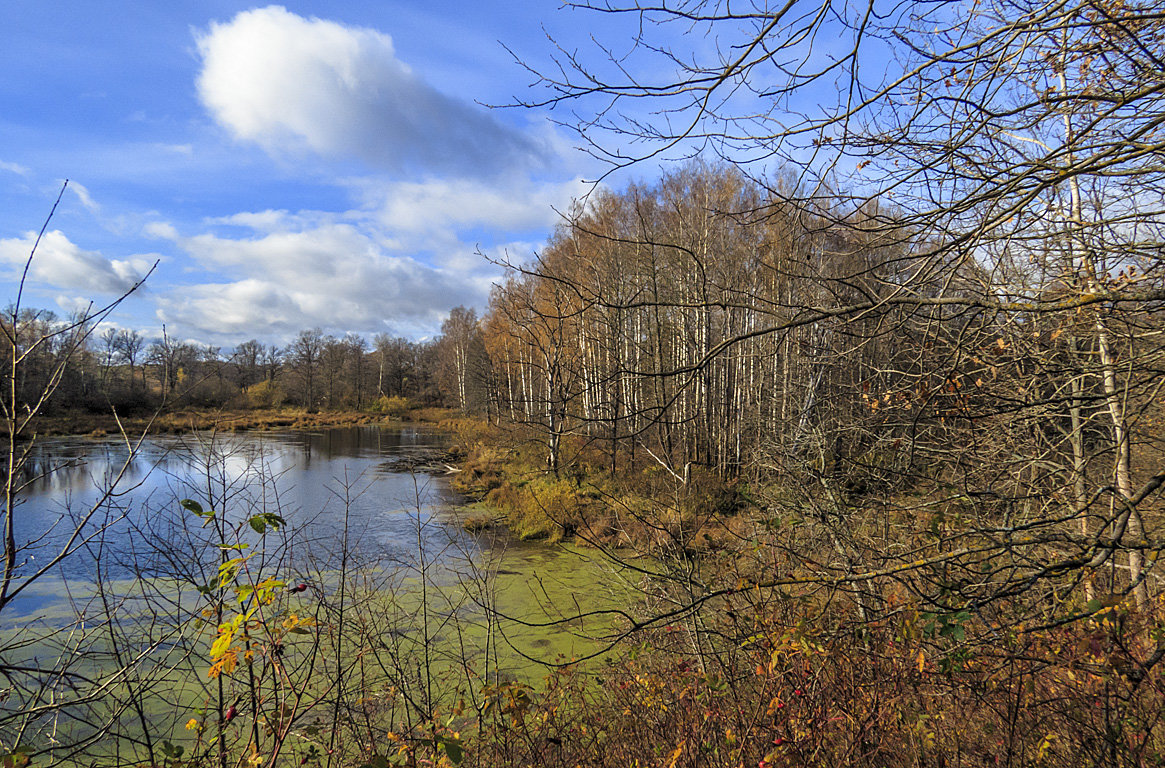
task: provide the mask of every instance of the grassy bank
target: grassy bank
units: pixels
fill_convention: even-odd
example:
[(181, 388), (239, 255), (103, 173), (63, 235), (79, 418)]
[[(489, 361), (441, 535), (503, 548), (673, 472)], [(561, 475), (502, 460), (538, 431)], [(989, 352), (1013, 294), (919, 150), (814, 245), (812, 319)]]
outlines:
[(438, 408), (417, 408), (391, 414), (362, 410), (309, 411), (304, 408), (279, 408), (266, 409), (184, 409), (152, 414), (137, 414), (119, 417), (110, 412), (102, 413), (67, 411), (39, 417), (35, 427), (39, 436), (91, 436), (98, 437), (120, 433), (123, 429), (128, 435), (179, 433), (194, 430), (216, 429), (222, 431), (271, 430), (410, 423), (435, 423), (449, 417), (451, 410)]
[(569, 466), (556, 474), (546, 469), (545, 451), (536, 432), (517, 426), (496, 426), (480, 420), (462, 418), (442, 420), (441, 426), (454, 434), (465, 459), (451, 482), (454, 488), (476, 502), (466, 519), (466, 527), (506, 526), (520, 539), (546, 539), (552, 542), (567, 541), (586, 546), (632, 548), (647, 554), (666, 554), (679, 550), (691, 556), (715, 552), (739, 537), (755, 509), (746, 483), (724, 480), (699, 470), (690, 473), (686, 483), (679, 483), (658, 465), (642, 457), (623, 456), (613, 465), (604, 448), (573, 439), (564, 440), (564, 452), (570, 456)]

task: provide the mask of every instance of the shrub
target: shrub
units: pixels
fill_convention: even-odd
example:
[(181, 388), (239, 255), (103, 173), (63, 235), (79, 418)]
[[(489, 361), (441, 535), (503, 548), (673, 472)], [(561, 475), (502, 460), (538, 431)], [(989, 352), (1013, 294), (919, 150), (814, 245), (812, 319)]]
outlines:
[(546, 538), (552, 541), (560, 541), (565, 536), (573, 533), (580, 516), (581, 504), (576, 488), (567, 481), (543, 478), (530, 482), (520, 490), (516, 506), (511, 512), (510, 527), (521, 539)]
[(373, 404), (372, 409), (391, 418), (401, 419), (408, 414), (413, 406), (408, 398), (399, 396), (386, 396), (382, 395)]
[(252, 409), (275, 408), (283, 404), (286, 398), (286, 394), (280, 386), (273, 381), (265, 380), (245, 388), (243, 393), (245, 406)]

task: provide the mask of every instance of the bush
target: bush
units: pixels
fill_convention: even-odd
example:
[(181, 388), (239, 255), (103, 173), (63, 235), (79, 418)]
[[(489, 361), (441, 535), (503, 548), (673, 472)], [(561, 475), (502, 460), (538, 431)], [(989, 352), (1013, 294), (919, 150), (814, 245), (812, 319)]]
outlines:
[(531, 482), (520, 489), (515, 508), (511, 511), (510, 527), (521, 539), (544, 538), (556, 542), (573, 533), (580, 517), (581, 506), (576, 488), (567, 481), (543, 478)]
[(372, 404), (372, 410), (383, 414), (391, 418), (401, 419), (409, 413), (412, 408), (412, 404), (408, 398), (399, 396), (386, 396), (382, 395)]
[(277, 408), (286, 400), (286, 394), (280, 386), (271, 380), (265, 380), (245, 388), (243, 395), (245, 406), (252, 409)]

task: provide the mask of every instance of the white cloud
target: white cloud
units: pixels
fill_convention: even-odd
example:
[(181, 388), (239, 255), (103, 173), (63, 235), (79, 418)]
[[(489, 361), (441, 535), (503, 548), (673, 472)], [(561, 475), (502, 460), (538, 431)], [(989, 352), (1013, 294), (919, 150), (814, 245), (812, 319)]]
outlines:
[(30, 170), (26, 167), (19, 164), (0, 160), (0, 170), (23, 176), (27, 176)]
[(527, 261), (546, 230), (559, 220), (558, 212), (590, 187), (578, 180), (550, 184), (512, 178), (494, 183), (465, 179), (391, 183), (376, 179), (348, 180), (359, 207), (339, 212), (272, 209), (242, 212), (205, 219), (206, 231), (184, 238), (171, 225), (157, 221), (146, 226), (146, 234), (171, 240), (198, 264), (192, 273), (214, 274), (160, 297), (159, 319), (170, 325), (220, 337), (225, 343), (242, 337), (285, 338), (307, 327), (320, 326), (332, 332), (354, 331), (367, 334), (389, 329), (407, 329), (412, 336), (432, 334), (450, 308), (462, 303), (482, 307), (501, 269), (480, 256), (479, 247), (496, 260)]
[(66, 317), (74, 315), (88, 315), (94, 310), (94, 302), (90, 299), (79, 296), (73, 296), (61, 294), (55, 297), (55, 301), (58, 306)]
[(277, 5), (240, 13), (227, 23), (216, 23), (196, 39), (204, 65), (197, 83), (200, 97), (215, 119), (238, 138), (255, 142), (271, 153), (308, 150), (324, 156), (355, 156), (383, 170), (476, 176), (491, 176), (543, 166), (550, 150), (542, 139), (506, 126), (478, 105), (457, 100), (434, 89), (396, 56), (391, 37), (373, 29), (349, 27), (330, 21), (300, 17)]
[(297, 221), (288, 211), (267, 209), (263, 211), (253, 212), (243, 212), (211, 219), (208, 223), (245, 227), (258, 231), (267, 232), (281, 230), (297, 226)]
[[(28, 272), (33, 280), (61, 289), (110, 294), (124, 293), (139, 281), (151, 262), (143, 257), (132, 258), (128, 260), (109, 260), (96, 251), (86, 251), (70, 241), (59, 229), (44, 233)], [(0, 239), (0, 262), (21, 269), (26, 262), (36, 240), (36, 232), (28, 232), (22, 238)], [(19, 279), (19, 272), (11, 275), (11, 279)]]
[(386, 185), (375, 190), (385, 198), (378, 208), (378, 220), (392, 231), (421, 232), (483, 226), (512, 231), (550, 228), (561, 219), (554, 209), (565, 210), (573, 198), (585, 193), (588, 186), (578, 180), (562, 183), (497, 185), (470, 180), (431, 180), (423, 182), (405, 182)]
[(226, 273), (233, 280), (181, 287), (160, 298), (159, 320), (229, 338), (285, 337), (307, 327), (318, 326), (337, 332), (352, 330), (360, 332), (387, 328), (387, 321), (423, 328), (437, 326), (447, 309), (459, 303), (481, 304), (488, 294), (489, 281), (428, 266), (412, 258), (390, 254), (372, 237), (347, 223), (331, 223), (300, 231), (280, 231), (249, 239), (231, 239), (207, 233), (180, 240), (178, 244), (205, 268)]
[(70, 181), (68, 184), (68, 188), (79, 200), (85, 208), (91, 212), (98, 212), (101, 208), (93, 199), (87, 188), (78, 182)]
[(171, 224), (167, 222), (153, 221), (155, 222), (149, 222), (143, 226), (143, 234), (148, 237), (159, 239), (172, 240), (178, 239), (179, 235), (175, 227)]

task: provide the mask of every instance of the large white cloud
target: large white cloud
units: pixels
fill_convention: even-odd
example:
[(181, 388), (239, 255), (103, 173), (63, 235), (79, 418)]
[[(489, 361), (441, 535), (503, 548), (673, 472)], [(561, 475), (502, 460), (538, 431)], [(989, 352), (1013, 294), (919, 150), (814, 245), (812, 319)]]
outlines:
[(530, 134), (505, 126), (480, 106), (455, 99), (434, 89), (396, 57), (391, 37), (373, 29), (347, 27), (331, 21), (300, 17), (277, 5), (240, 13), (227, 23), (215, 23), (196, 40), (204, 64), (197, 83), (200, 97), (213, 116), (238, 138), (256, 142), (270, 152), (309, 150), (325, 156), (359, 157), (383, 170), (487, 177), (511, 171), (524, 172), (544, 164), (549, 148)]
[[(159, 320), (236, 341), (248, 337), (281, 338), (316, 325), (333, 332), (436, 328), (451, 305), (480, 303), (488, 293), (489, 279), (437, 269), (407, 257), (389, 254), (374, 237), (345, 222), (332, 222), (297, 230), (286, 229), (238, 239), (208, 233), (177, 240), (177, 244), (205, 268), (225, 274), (229, 280), (196, 284), (175, 289), (159, 299)], [(286, 214), (272, 218), (285, 225), (296, 217)]]
[[(161, 298), (159, 319), (188, 332), (215, 335), (227, 343), (246, 337), (279, 338), (316, 325), (333, 332), (432, 334), (450, 308), (458, 304), (483, 305), (500, 270), (495, 261), (528, 259), (537, 242), (559, 217), (551, 205), (562, 207), (590, 187), (579, 180), (553, 183), (511, 178), (495, 184), (469, 179), (388, 182), (368, 177), (345, 181), (359, 201), (359, 208), (340, 212), (275, 210), (246, 211), (204, 220), (204, 232), (185, 238), (169, 222), (150, 222), (144, 229), (148, 236), (172, 241), (197, 264), (193, 285), (172, 291)], [(479, 250), (488, 253), (495, 263), (483, 258)]]
[[(119, 294), (128, 291), (149, 269), (152, 263), (149, 257), (139, 256), (124, 260), (112, 260), (95, 251), (84, 250), (74, 243), (60, 230), (51, 230), (44, 233), (30, 266), (29, 275), (34, 281), (54, 288), (104, 294)], [(21, 270), (36, 241), (36, 232), (28, 232), (21, 238), (0, 239), (0, 262)], [(19, 274), (14, 272), (11, 277), (18, 280)]]

